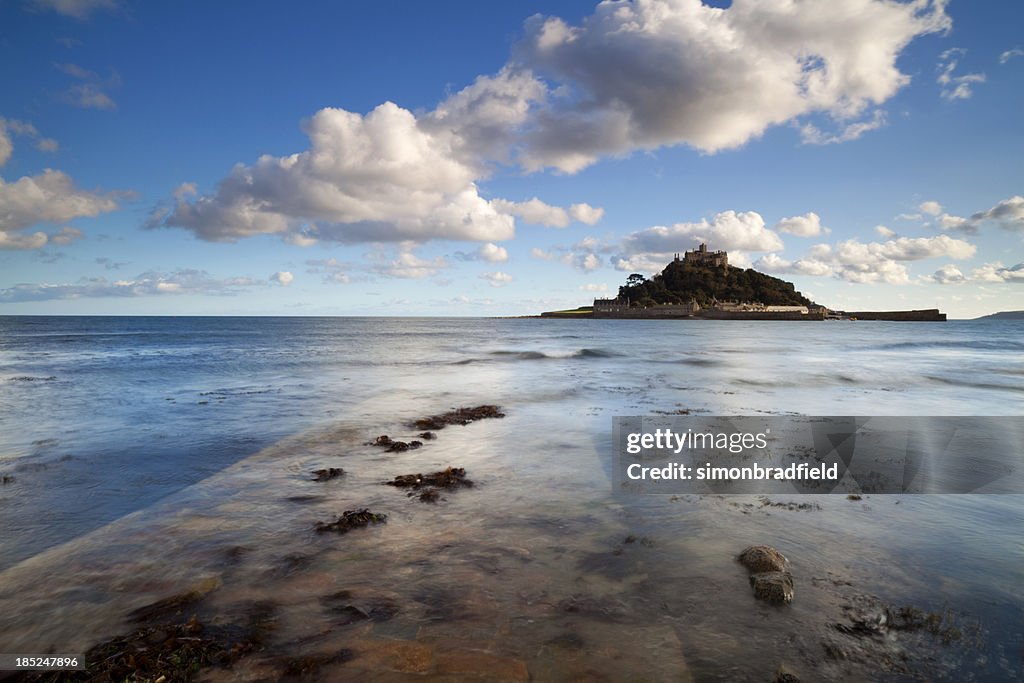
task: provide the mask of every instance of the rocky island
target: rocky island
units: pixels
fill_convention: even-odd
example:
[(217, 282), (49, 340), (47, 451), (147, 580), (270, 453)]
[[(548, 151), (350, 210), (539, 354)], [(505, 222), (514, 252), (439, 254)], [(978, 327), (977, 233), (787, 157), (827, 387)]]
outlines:
[(649, 279), (638, 273), (631, 274), (620, 288), (617, 297), (595, 299), (592, 305), (569, 310), (544, 312), (540, 317), (577, 318), (680, 319), (691, 318), (745, 320), (820, 320), (831, 319), (909, 321), (946, 321), (946, 315), (937, 309), (901, 311), (836, 311), (816, 303), (801, 294), (792, 283), (773, 277), (750, 268), (745, 269), (730, 265), (726, 251), (710, 251), (703, 242), (697, 249), (678, 254), (661, 272)]

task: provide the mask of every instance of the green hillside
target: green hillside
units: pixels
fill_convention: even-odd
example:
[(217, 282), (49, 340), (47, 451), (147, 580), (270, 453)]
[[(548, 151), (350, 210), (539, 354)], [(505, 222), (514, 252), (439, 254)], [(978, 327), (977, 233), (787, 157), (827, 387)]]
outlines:
[(714, 301), (758, 302), (768, 305), (814, 305), (811, 301), (795, 290), (793, 284), (753, 270), (729, 266), (725, 268), (699, 266), (674, 260), (659, 274), (648, 280), (641, 274), (631, 274), (619, 291), (619, 298), (643, 305), (685, 303), (693, 299), (704, 308)]

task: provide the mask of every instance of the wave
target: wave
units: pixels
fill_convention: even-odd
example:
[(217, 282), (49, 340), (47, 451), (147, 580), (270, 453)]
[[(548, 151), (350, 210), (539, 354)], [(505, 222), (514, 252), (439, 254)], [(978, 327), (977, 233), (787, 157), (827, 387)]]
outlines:
[(1024, 351), (1024, 342), (1007, 339), (972, 339), (956, 341), (938, 340), (888, 343), (873, 347), (879, 350), (904, 350), (934, 348), (939, 349), (960, 349), (1005, 351), (1009, 350)]
[(452, 365), (465, 365), (482, 362), (491, 362), (578, 359), (601, 359), (622, 356), (620, 352), (597, 348), (583, 348), (570, 352), (558, 352), (548, 353), (537, 351), (500, 350), (489, 352), (487, 358), (469, 358), (453, 362)]
[(926, 375), (925, 378), (931, 381), (942, 384), (981, 389), (990, 389), (1020, 392), (1024, 392), (1024, 387), (1017, 385), (1000, 384), (998, 383), (963, 380), (955, 378)]
[(700, 367), (711, 367), (723, 365), (725, 364), (721, 361), (711, 359), (695, 358), (688, 358), (678, 361), (678, 362), (682, 364)]
[(37, 377), (35, 376), (15, 376), (6, 379), (10, 382), (49, 382), (58, 380), (56, 376)]

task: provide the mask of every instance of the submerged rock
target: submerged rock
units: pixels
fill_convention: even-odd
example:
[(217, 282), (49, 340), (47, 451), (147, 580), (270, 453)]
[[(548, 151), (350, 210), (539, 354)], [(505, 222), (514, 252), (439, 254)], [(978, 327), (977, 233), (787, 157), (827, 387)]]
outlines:
[(386, 523), (387, 515), (379, 513), (372, 513), (367, 509), (363, 509), (356, 511), (346, 511), (334, 522), (327, 523), (321, 522), (317, 522), (315, 526), (315, 530), (320, 533), (329, 532), (335, 532), (341, 534), (346, 533), (353, 529), (365, 527), (371, 524)]
[(788, 564), (788, 559), (778, 551), (770, 546), (762, 545), (755, 545), (747, 548), (741, 552), (737, 559), (742, 564), (751, 572), (780, 572), (785, 571)]
[(324, 482), (344, 475), (345, 473), (344, 469), (340, 468), (332, 468), (320, 469), (313, 471), (314, 478), (313, 481), (320, 482)]
[(419, 419), (412, 423), (413, 427), (420, 430), (433, 431), (441, 430), (449, 425), (465, 425), (478, 420), (492, 418), (502, 418), (506, 416), (497, 405), (481, 405), (470, 408), (460, 408), (441, 414)]
[(756, 598), (774, 604), (787, 604), (791, 602), (794, 594), (792, 578), (789, 572), (774, 571), (752, 574), (749, 578)]

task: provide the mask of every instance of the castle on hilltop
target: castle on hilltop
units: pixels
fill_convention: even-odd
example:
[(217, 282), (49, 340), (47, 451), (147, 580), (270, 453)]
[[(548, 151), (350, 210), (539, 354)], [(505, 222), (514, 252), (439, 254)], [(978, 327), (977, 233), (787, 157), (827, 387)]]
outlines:
[(708, 251), (706, 243), (701, 243), (696, 250), (686, 251), (681, 260), (678, 252), (674, 256), (675, 263), (681, 261), (686, 264), (704, 267), (715, 267), (728, 268), (728, 257), (726, 251), (718, 251), (712, 252)]

